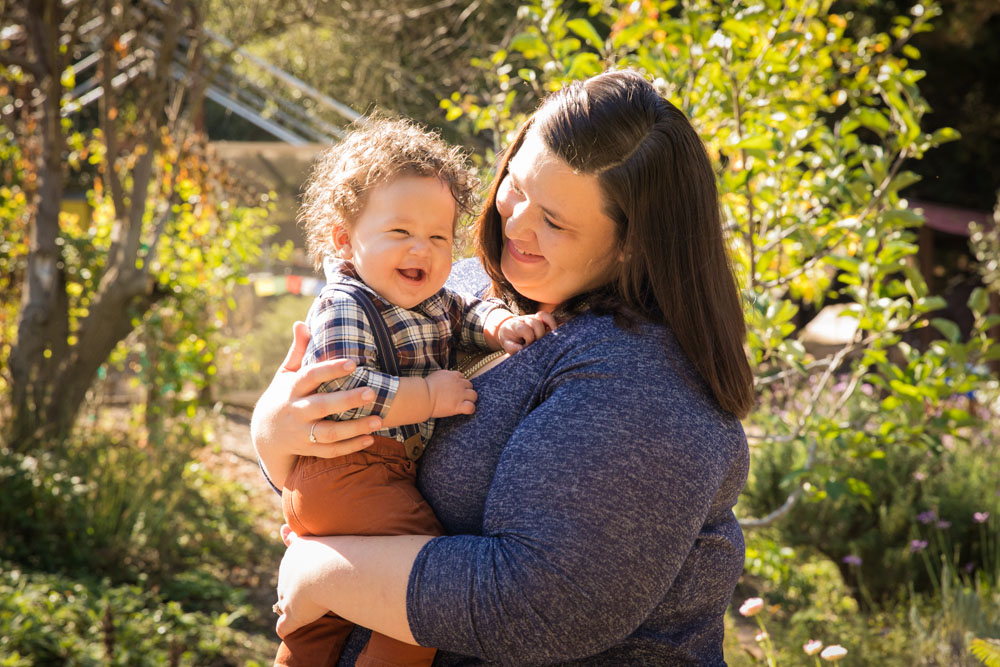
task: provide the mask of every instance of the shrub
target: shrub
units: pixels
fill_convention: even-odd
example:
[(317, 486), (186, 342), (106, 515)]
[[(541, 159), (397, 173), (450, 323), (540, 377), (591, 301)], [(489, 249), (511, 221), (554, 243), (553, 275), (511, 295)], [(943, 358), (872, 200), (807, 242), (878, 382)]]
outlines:
[(247, 491), (240, 485), (215, 478), (193, 458), (196, 446), (205, 441), (197, 431), (198, 420), (172, 420), (162, 442), (154, 446), (140, 436), (137, 428), (118, 433), (81, 429), (57, 451), (31, 456), (0, 449), (0, 557), (30, 568), (103, 574), (117, 581), (133, 581), (140, 572), (155, 579), (165, 578), (195, 565), (216, 572), (243, 570), (262, 553), (278, 554), (276, 540), (259, 536), (255, 523), (257, 515), (249, 506)]
[(133, 667), (148, 665), (257, 665), (250, 656), (267, 654), (270, 648), (235, 628), (234, 624), (252, 611), (230, 591), (222, 611), (188, 611), (175, 601), (165, 601), (152, 592), (135, 585), (111, 585), (108, 581), (78, 580), (56, 575), (23, 572), (16, 564), (0, 561), (0, 663), (7, 667), (53, 664), (80, 665), (126, 665)]

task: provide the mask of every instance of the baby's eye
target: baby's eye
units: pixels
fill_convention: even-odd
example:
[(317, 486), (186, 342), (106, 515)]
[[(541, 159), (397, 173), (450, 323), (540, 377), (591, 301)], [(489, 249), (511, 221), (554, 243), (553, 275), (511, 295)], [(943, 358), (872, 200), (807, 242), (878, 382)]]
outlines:
[(406, 230), (401, 228), (398, 228), (390, 230), (390, 233), (405, 235), (409, 235), (409, 232)]
[(435, 236), (431, 236), (432, 240), (439, 241), (449, 242), (449, 239), (446, 237), (438, 235), (433, 235)]

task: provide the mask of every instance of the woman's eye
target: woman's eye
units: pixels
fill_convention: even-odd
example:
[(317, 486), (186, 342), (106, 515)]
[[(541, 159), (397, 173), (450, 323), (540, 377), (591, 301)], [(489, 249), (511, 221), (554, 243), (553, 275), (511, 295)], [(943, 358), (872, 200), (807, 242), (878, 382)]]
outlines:
[(519, 195), (523, 195), (523, 192), (516, 184), (512, 179), (508, 177), (508, 182), (511, 190), (515, 193)]
[(543, 218), (546, 225), (556, 230), (562, 231), (564, 228), (561, 227), (552, 222), (548, 216), (544, 216)]

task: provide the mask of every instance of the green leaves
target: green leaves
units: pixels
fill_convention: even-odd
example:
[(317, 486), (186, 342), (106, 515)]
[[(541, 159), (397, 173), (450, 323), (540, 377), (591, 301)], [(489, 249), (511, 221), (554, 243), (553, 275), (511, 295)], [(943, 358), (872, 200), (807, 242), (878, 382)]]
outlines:
[(566, 25), (571, 31), (586, 41), (591, 46), (599, 52), (603, 51), (604, 45), (604, 41), (590, 22), (586, 19), (581, 18), (578, 18), (567, 21)]

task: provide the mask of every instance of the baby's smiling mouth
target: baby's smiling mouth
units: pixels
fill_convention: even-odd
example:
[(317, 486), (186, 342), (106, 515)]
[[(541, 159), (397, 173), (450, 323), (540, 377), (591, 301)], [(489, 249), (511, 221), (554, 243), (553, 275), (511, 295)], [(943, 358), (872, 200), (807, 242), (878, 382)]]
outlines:
[(398, 273), (402, 275), (407, 280), (414, 282), (419, 282), (423, 280), (425, 275), (425, 270), (418, 268), (409, 268), (407, 269), (397, 269)]

